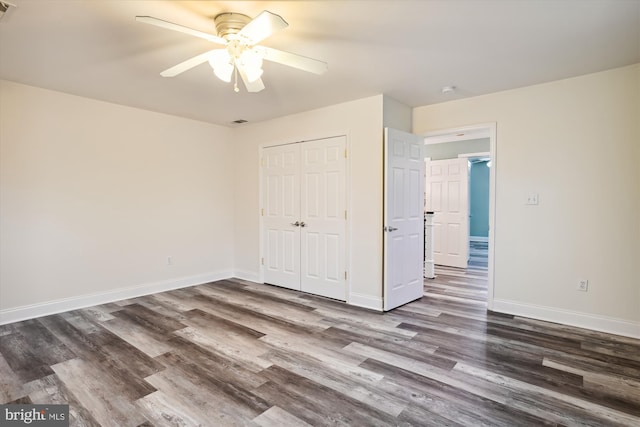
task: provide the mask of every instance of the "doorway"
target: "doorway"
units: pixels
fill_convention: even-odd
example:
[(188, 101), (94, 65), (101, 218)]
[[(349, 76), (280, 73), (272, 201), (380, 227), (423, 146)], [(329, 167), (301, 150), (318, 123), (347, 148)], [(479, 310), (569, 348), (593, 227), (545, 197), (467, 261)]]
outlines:
[[(466, 204), (466, 212), (457, 213), (459, 222), (451, 225), (441, 221), (439, 233), (438, 226), (434, 226), (434, 250), (440, 244), (441, 250), (446, 250), (446, 243), (452, 244), (451, 237), (447, 235), (447, 227), (449, 231), (458, 232), (456, 244), (458, 252), (465, 252), (458, 257), (465, 257), (464, 267), (474, 268), (478, 262), (486, 265), (488, 278), (487, 309), (492, 310), (494, 293), (495, 215), (495, 181), (497, 165), (496, 152), (496, 123), (478, 125), (449, 129), (425, 134), (425, 161), (439, 161), (447, 158), (452, 165), (457, 165), (461, 172), (465, 172), (466, 185), (461, 179), (459, 184), (451, 184), (454, 194), (457, 187), (467, 192), (463, 194), (458, 194), (458, 202)], [(471, 239), (473, 225), (469, 216), (469, 175), (474, 163), (482, 163), (489, 175), (488, 192), (488, 222), (486, 236), (475, 236)], [(430, 195), (426, 187), (426, 210), (433, 210), (429, 204), (429, 198), (434, 199), (435, 194)], [(486, 262), (479, 259), (486, 253)], [(473, 233), (479, 233), (478, 228), (474, 228)], [(460, 230), (464, 230), (464, 235), (460, 234)], [(434, 260), (438, 263), (434, 252)], [(462, 170), (462, 165), (468, 166)], [(442, 239), (448, 239), (444, 244)]]

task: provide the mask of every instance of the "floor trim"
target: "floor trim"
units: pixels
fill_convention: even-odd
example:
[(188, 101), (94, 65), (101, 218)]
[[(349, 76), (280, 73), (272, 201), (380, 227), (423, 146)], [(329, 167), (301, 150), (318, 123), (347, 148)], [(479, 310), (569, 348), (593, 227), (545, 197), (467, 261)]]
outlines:
[(234, 277), (240, 279), (257, 283), (263, 283), (260, 279), (259, 273), (251, 271), (241, 270), (234, 270)]
[(0, 325), (59, 313), (141, 296), (176, 289), (182, 288), (234, 277), (233, 272), (221, 271), (179, 278), (102, 292), (66, 298), (18, 307), (0, 310)]
[(378, 297), (374, 297), (367, 295), (352, 292), (349, 295), (348, 304), (351, 305), (374, 310), (378, 311), (382, 311), (382, 299)]
[(494, 299), (492, 310), (497, 312), (532, 318), (547, 321), (599, 331), (634, 338), (640, 338), (640, 322), (635, 322), (622, 319), (596, 315), (544, 306), (528, 304), (507, 300)]

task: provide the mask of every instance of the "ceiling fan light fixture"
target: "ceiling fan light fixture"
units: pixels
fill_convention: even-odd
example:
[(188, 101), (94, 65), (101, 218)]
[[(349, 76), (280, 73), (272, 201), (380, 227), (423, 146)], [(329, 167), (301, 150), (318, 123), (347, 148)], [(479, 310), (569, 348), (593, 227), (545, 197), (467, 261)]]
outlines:
[(239, 60), (236, 60), (242, 67), (248, 80), (251, 82), (258, 80), (262, 76), (263, 72), (262, 67), (263, 61), (262, 57), (258, 52), (253, 49), (246, 48), (241, 54)]
[(262, 74), (263, 74), (263, 70), (260, 68), (245, 67), (244, 70), (246, 76), (248, 81), (252, 83), (261, 78)]
[(234, 66), (230, 64), (227, 64), (222, 66), (214, 68), (214, 74), (221, 80), (228, 83), (231, 82), (231, 79), (234, 68)]
[(256, 50), (252, 49), (245, 49), (240, 56), (240, 62), (243, 66), (252, 68), (256, 69), (260, 69), (262, 67), (263, 61), (262, 57)]
[(231, 57), (226, 49), (220, 49), (212, 52), (209, 58), (209, 63), (213, 70), (215, 75), (221, 80), (226, 82), (230, 82), (234, 68), (233, 62)]

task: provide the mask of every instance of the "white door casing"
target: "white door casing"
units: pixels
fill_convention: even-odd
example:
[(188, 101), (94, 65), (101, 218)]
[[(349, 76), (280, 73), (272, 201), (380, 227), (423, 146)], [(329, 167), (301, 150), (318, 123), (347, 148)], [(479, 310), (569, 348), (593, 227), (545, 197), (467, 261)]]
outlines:
[(263, 151), (263, 250), (264, 260), (263, 274), (264, 282), (345, 301), (347, 296), (346, 275), (346, 136), (266, 148)]
[(383, 309), (387, 311), (422, 297), (423, 293), (423, 275), (424, 233), (423, 215), (424, 199), (424, 183), (423, 138), (393, 129), (385, 128), (384, 147), (385, 151), (384, 178), (384, 264)]
[(435, 264), (463, 268), (467, 268), (468, 256), (469, 212), (468, 189), (468, 158), (457, 158), (444, 160), (426, 160), (426, 210), (434, 212), (433, 222), (434, 260)]
[(489, 211), (489, 245), (488, 268), (488, 278), (487, 309), (494, 310), (495, 266), (495, 245), (496, 223), (496, 178), (499, 167), (497, 143), (497, 122), (490, 122), (440, 130), (431, 132), (425, 134), (425, 144), (441, 143), (453, 141), (475, 139), (489, 138), (490, 147), (488, 152), (492, 162), (490, 170)]

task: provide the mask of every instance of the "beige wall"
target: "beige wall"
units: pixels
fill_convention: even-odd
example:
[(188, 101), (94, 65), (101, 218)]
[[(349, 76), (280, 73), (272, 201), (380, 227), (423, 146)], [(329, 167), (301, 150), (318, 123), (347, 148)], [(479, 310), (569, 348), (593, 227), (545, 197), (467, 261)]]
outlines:
[[(414, 133), (421, 134), (431, 131), (489, 122), (497, 122), (495, 299), (504, 307), (531, 313), (546, 313), (546, 317), (575, 318), (589, 326), (603, 329), (614, 324), (640, 336), (640, 146), (640, 65), (627, 67), (555, 82), (414, 109), (413, 123)], [(539, 206), (525, 206), (524, 199), (528, 192), (539, 192)], [(589, 292), (576, 292), (577, 281), (582, 278), (589, 279)]]
[[(0, 309), (4, 309), (158, 283), (166, 286), (233, 274), (233, 166), (232, 129), (78, 97), (0, 80)], [(167, 266), (167, 256), (173, 257), (173, 265)]]
[(259, 234), (259, 147), (263, 144), (285, 143), (337, 135), (347, 134), (350, 153), (348, 160), (350, 171), (350, 203), (351, 232), (349, 237), (351, 244), (351, 255), (349, 273), (351, 286), (350, 303), (381, 308), (382, 278), (382, 130), (383, 99), (381, 95), (368, 98), (237, 128), (235, 147), (235, 187), (236, 191), (235, 256), (235, 271), (239, 276), (254, 280), (258, 278), (260, 253), (258, 238)]

